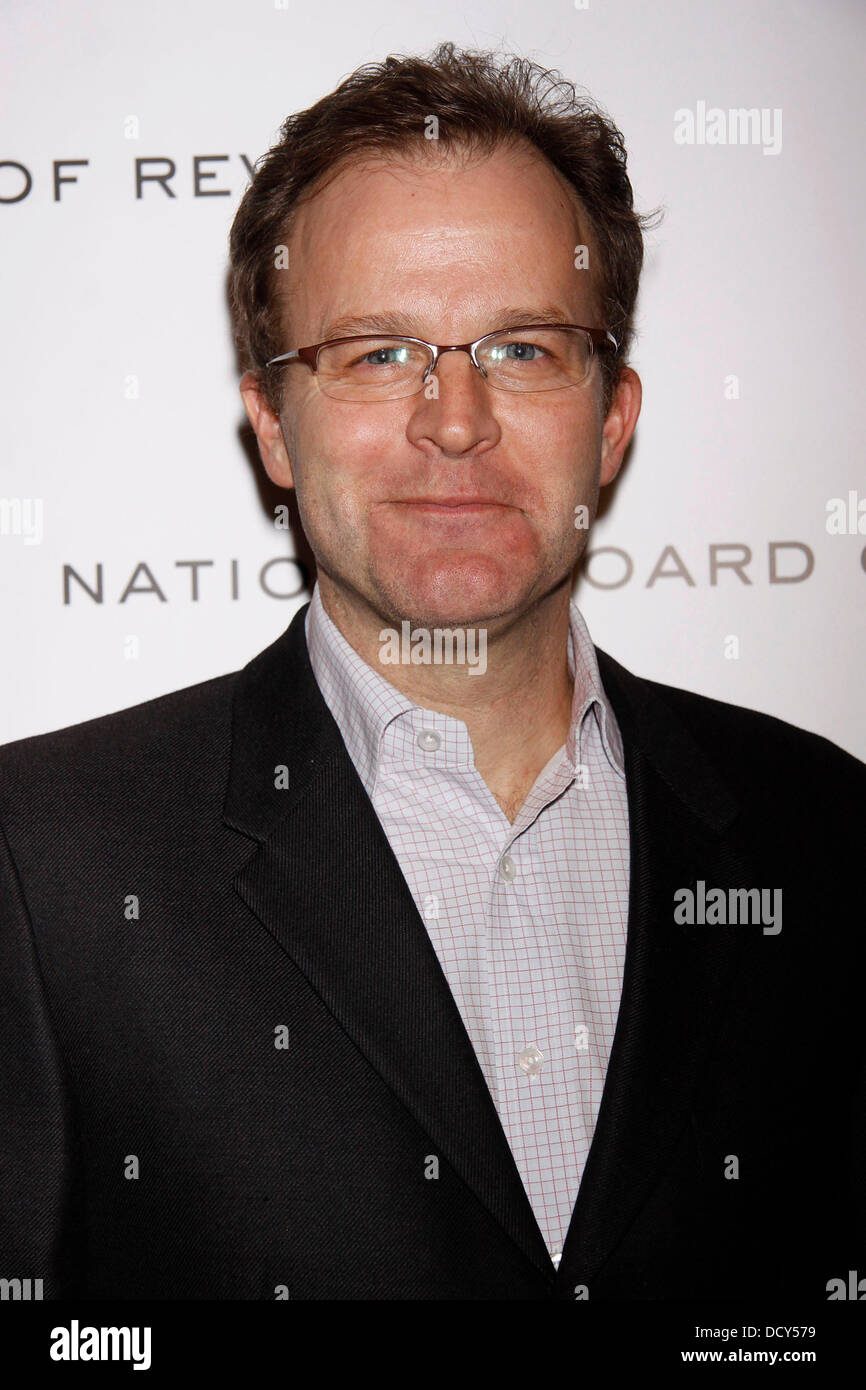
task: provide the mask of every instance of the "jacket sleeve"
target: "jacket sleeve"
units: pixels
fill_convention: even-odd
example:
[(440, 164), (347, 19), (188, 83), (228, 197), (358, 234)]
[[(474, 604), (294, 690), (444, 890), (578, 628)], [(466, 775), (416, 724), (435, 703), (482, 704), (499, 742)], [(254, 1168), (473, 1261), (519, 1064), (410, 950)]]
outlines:
[(41, 1297), (50, 1300), (70, 1295), (75, 1285), (72, 1227), (73, 1108), (61, 1056), (50, 1015), (24, 895), (5, 833), (0, 825), (0, 1278), (8, 1280), (42, 1280)]

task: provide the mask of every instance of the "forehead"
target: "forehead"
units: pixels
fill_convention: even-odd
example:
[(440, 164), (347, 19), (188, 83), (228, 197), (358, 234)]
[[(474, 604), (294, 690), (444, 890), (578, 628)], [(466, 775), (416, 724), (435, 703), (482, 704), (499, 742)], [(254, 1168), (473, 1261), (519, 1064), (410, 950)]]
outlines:
[(386, 309), (412, 319), (418, 331), (450, 324), (471, 335), (497, 325), (478, 324), (478, 315), (495, 311), (496, 304), (549, 304), (556, 300), (573, 313), (588, 309), (590, 293), (586, 270), (575, 270), (575, 245), (589, 241), (585, 216), (568, 182), (532, 146), (499, 147), (487, 155), (444, 152), (431, 142), (417, 154), (375, 154), (331, 172), (328, 182), (298, 207), (289, 237), (289, 269), (282, 284), (285, 310), (303, 343), (325, 336), (329, 323)]

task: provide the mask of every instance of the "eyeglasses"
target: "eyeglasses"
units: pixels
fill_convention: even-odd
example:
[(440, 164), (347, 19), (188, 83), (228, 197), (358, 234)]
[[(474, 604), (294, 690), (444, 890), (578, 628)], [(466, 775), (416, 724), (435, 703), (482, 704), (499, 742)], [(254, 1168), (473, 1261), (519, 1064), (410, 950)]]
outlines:
[(459, 345), (435, 345), (414, 337), (371, 335), (347, 337), (292, 350), (268, 360), (267, 369), (282, 363), (301, 362), (312, 369), (320, 389), (331, 398), (357, 402), (391, 400), (411, 396), (424, 389), (443, 352), (465, 351), (491, 387), (505, 392), (530, 393), (556, 390), (581, 385), (588, 379), (597, 350), (620, 350), (616, 338), (607, 330), (575, 325), (529, 325), (484, 335), (473, 342)]

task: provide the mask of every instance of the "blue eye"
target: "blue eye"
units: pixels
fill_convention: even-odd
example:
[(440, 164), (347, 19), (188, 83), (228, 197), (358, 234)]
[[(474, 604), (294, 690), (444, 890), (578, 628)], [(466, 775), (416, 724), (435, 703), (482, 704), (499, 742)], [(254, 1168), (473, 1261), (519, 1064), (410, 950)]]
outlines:
[[(532, 364), (539, 361), (541, 357), (550, 355), (539, 344), (520, 340), (497, 345), (492, 349), (491, 356), (494, 363), (501, 363), (505, 361)], [(537, 354), (531, 357), (530, 353)]]
[[(522, 350), (529, 349), (534, 352), (543, 352), (543, 349), (537, 344), (522, 342), (516, 342), (507, 345), (507, 350), (514, 348)], [(533, 360), (521, 356), (514, 360)]]
[(358, 360), (361, 364), (377, 366), (394, 365), (403, 363), (407, 360), (409, 355), (406, 348), (400, 347), (380, 347), (369, 352)]

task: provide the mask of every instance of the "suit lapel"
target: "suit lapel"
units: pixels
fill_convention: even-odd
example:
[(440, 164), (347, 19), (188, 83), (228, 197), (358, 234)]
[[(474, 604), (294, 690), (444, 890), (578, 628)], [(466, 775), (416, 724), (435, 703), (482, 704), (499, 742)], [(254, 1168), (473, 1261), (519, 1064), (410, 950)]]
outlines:
[[(225, 804), (225, 822), (258, 842), (258, 849), (234, 881), (236, 891), (314, 987), (339, 1024), (430, 1137), (433, 1149), (449, 1162), (514, 1241), (542, 1272), (552, 1274), (549, 1257), (470, 1039), (408, 885), (316, 683), (309, 661), (303, 625), (307, 604), (295, 616), (287, 631), (240, 673), (234, 701), (230, 781)], [(288, 771), (288, 788), (275, 787), (281, 766)]]
[(623, 735), (631, 843), (628, 931), (622, 998), (598, 1119), (559, 1267), (559, 1286), (587, 1285), (592, 1296), (592, 1281), (662, 1177), (688, 1114), (700, 1072), (747, 936), (755, 927), (682, 926), (674, 922), (674, 892), (703, 879), (708, 887), (746, 886), (757, 881), (729, 833), (739, 808), (669, 704), (650, 682), (638, 679), (597, 648), (600, 674)]

